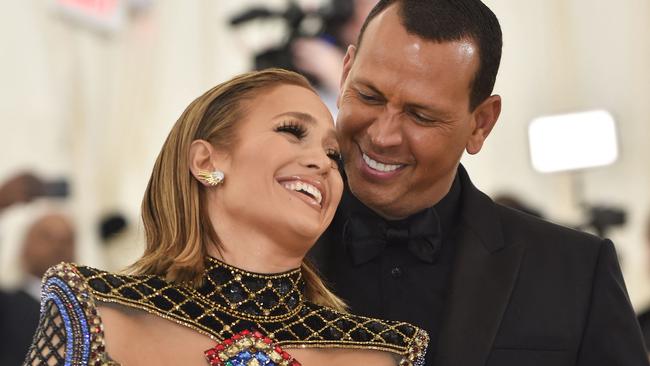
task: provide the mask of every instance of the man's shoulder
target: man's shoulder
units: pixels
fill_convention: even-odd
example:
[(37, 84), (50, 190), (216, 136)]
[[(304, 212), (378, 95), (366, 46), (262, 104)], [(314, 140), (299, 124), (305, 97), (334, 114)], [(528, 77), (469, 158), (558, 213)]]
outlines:
[(603, 243), (608, 241), (594, 235), (556, 223), (504, 206), (494, 203), (500, 219), (505, 242), (524, 244), (528, 246), (539, 246), (566, 251), (598, 251)]

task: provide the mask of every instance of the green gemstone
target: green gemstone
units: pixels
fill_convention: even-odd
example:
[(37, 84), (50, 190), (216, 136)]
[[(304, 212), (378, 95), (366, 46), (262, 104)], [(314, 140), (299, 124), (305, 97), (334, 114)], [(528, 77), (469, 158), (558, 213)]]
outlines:
[(225, 366), (233, 366), (233, 363), (230, 361), (226, 361)]

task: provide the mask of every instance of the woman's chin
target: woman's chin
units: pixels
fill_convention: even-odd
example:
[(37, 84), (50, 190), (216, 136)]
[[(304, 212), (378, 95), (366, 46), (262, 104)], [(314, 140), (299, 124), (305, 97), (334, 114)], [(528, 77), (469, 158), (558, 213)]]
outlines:
[(295, 237), (296, 241), (302, 243), (302, 246), (306, 246), (308, 250), (322, 234), (326, 228), (319, 222), (312, 222), (312, 220), (294, 220), (286, 225), (284, 229), (278, 227), (279, 232), (283, 232), (287, 234)]

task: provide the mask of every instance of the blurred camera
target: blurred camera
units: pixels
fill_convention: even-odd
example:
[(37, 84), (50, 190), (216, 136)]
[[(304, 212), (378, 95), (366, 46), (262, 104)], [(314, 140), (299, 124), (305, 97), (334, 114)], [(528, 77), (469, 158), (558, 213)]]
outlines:
[[(354, 12), (354, 3), (349, 0), (332, 0), (316, 11), (305, 11), (294, 1), (290, 2), (287, 8), (281, 11), (277, 11), (264, 7), (253, 7), (233, 17), (230, 21), (231, 26), (236, 27), (254, 20), (269, 19), (280, 19), (285, 23), (288, 33), (281, 44), (275, 46), (262, 51), (254, 56), (255, 69), (260, 70), (274, 67), (297, 71), (293, 61), (291, 46), (296, 39), (304, 37), (311, 37), (322, 36), (337, 44), (335, 35), (338, 29), (350, 19)], [(318, 81), (310, 75), (306, 75), (313, 83)], [(306, 26), (310, 24), (320, 24), (315, 28)]]
[(65, 179), (57, 179), (59, 180), (43, 181), (39, 190), (37, 190), (35, 196), (38, 197), (63, 198), (69, 197), (69, 182)]

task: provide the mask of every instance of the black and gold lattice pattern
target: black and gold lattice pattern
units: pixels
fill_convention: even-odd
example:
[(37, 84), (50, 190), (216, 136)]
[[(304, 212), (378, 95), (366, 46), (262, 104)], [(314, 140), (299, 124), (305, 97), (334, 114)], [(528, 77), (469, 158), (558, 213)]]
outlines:
[(300, 269), (274, 275), (258, 274), (246, 272), (208, 257), (206, 265), (204, 284), (198, 288), (169, 283), (159, 276), (135, 276), (117, 275), (84, 266), (66, 265), (80, 275), (88, 286), (93, 297), (100, 301), (112, 302), (143, 310), (187, 326), (220, 342), (244, 330), (257, 330), (271, 338), (282, 347), (348, 348), (381, 350), (396, 354), (402, 358), (400, 365), (422, 365), (429, 338), (425, 332), (407, 323), (381, 320), (347, 314), (306, 301), (303, 296), (304, 284)]
[(66, 331), (61, 316), (54, 302), (45, 303), (44, 313), (46, 314), (43, 321), (40, 325), (41, 331), (44, 336), (37, 338), (35, 342), (30, 349), (29, 357), (32, 361), (31, 365), (35, 361), (39, 364), (49, 365), (53, 364), (57, 365), (65, 363)]

